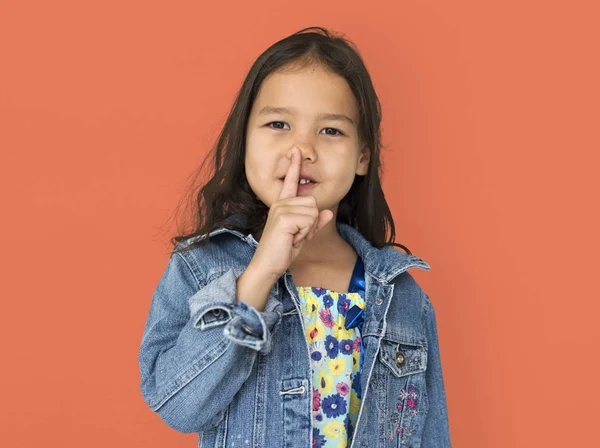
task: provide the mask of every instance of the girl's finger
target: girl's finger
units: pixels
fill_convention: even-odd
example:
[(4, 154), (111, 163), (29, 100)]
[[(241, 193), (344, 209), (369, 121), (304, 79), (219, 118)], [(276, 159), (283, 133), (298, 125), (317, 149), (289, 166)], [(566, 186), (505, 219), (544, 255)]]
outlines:
[(308, 239), (311, 240), (316, 232), (316, 231), (318, 224), (318, 217), (314, 222), (307, 236)]
[(333, 217), (333, 213), (330, 209), (326, 209), (321, 211), (320, 211), (317, 219), (316, 220), (317, 223), (316, 226), (317, 227), (314, 232), (315, 233), (321, 230)]
[(299, 176), (301, 160), (301, 155), (297, 156), (298, 150), (292, 147), (292, 151), (290, 159), (290, 165), (288, 166), (288, 170), (284, 179), (283, 182), (282, 188), (279, 195), (279, 200), (287, 198), (296, 197), (297, 195)]
[(311, 229), (310, 225), (309, 227), (305, 227), (300, 230), (299, 232), (294, 235), (293, 243), (294, 247), (298, 247), (297, 246), (311, 230)]

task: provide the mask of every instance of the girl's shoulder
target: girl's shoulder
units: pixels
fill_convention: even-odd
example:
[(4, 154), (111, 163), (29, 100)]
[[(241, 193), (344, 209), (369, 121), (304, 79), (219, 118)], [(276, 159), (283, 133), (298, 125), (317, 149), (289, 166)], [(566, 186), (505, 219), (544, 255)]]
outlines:
[(247, 242), (243, 241), (244, 236), (233, 235), (230, 230), (223, 232), (217, 231), (210, 232), (208, 240), (203, 240), (201, 244), (196, 244), (202, 239), (208, 238), (204, 235), (192, 237), (178, 243), (171, 253), (171, 260), (175, 257), (181, 261), (177, 264), (182, 268), (189, 270), (201, 286), (231, 270), (238, 276), (245, 270), (251, 259), (253, 251)]
[(392, 284), (393, 290), (386, 319), (387, 323), (386, 328), (386, 338), (392, 340), (399, 342), (427, 345), (427, 334), (426, 322), (433, 306), (427, 294), (411, 274), (407, 270), (401, 274), (397, 276)]

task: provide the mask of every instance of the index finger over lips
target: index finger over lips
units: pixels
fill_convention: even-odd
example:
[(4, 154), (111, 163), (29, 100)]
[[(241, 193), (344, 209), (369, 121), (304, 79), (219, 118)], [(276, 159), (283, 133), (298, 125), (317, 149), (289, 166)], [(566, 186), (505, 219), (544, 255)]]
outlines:
[(300, 159), (297, 149), (292, 149), (291, 159), (289, 167), (285, 177), (283, 181), (283, 185), (280, 193), (279, 198), (280, 199), (288, 198), (297, 196), (300, 166)]

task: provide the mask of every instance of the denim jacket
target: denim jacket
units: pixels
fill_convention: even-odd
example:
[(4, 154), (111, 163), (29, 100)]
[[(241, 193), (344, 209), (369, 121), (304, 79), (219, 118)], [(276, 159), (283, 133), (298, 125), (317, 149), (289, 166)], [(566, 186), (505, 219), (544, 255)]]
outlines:
[[(181, 253), (173, 252), (153, 294), (139, 353), (141, 392), (146, 403), (171, 428), (184, 433), (198, 433), (198, 447), (232, 447), (251, 448), (272, 447), (309, 448), (312, 444), (312, 407), (313, 387), (308, 343), (305, 336), (296, 287), (289, 269), (273, 284), (263, 311), (236, 299), (236, 281), (251, 260), (258, 244), (252, 235), (223, 227), (209, 233), (211, 239), (206, 245)], [(431, 269), (424, 261), (388, 246), (380, 249), (373, 247), (359, 231), (344, 223), (336, 222), (338, 232), (355, 250), (364, 264), (366, 306), (362, 331), (364, 363), (361, 379), (362, 396), (358, 418), (349, 448), (382, 448), (386, 447), (451, 448), (446, 400), (434, 308), (428, 296), (407, 271), (411, 268)], [(179, 243), (179, 247), (189, 245), (190, 239)]]

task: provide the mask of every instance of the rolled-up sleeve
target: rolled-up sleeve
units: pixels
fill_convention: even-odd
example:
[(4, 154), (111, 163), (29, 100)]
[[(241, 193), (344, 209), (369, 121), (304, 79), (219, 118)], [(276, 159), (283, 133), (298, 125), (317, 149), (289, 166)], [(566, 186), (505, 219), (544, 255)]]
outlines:
[(193, 317), (194, 326), (202, 330), (208, 328), (223, 325), (223, 335), (234, 343), (242, 345), (265, 354), (270, 353), (272, 346), (271, 331), (280, 318), (280, 314), (266, 306), (263, 311), (259, 311), (251, 305), (244, 302), (237, 301), (237, 280), (241, 274), (231, 269), (213, 280), (189, 299), (190, 312)]
[(271, 334), (281, 320), (281, 302), (272, 298), (261, 312), (236, 300), (236, 279), (242, 273), (233, 269), (213, 274), (210, 278), (204, 274), (193, 255), (175, 252), (171, 254), (168, 264), (153, 294), (139, 350), (140, 386), (144, 400), (170, 427), (184, 433), (199, 432), (216, 425), (223, 417), (226, 408), (251, 374), (258, 352), (267, 353), (271, 350)]

